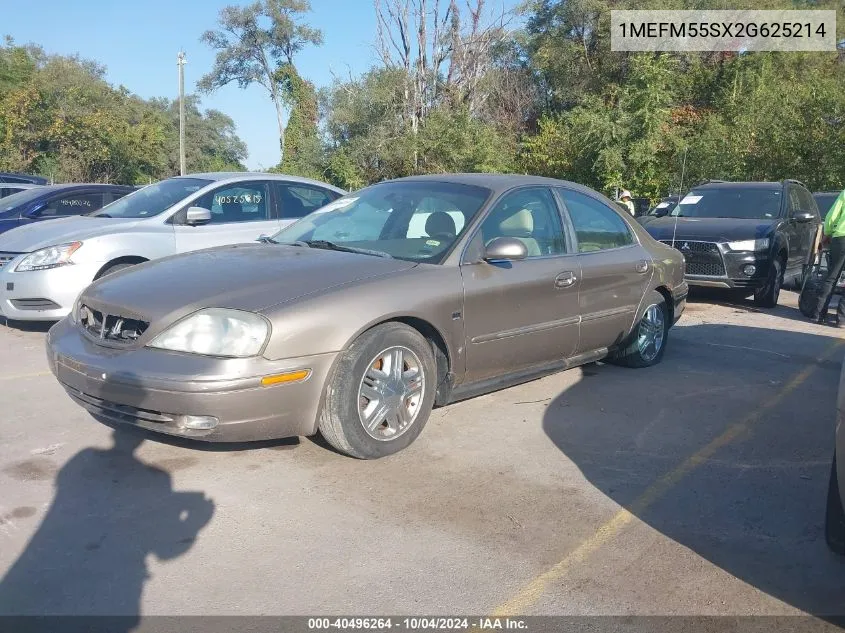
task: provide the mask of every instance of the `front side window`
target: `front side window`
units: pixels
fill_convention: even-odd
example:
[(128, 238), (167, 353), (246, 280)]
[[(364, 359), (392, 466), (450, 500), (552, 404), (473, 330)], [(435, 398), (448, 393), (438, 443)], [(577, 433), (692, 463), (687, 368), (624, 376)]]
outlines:
[(694, 189), (684, 197), (671, 213), (671, 216), (699, 218), (767, 219), (780, 217), (783, 195), (782, 189), (762, 187), (734, 187), (709, 187), (705, 189)]
[(401, 259), (431, 263), (440, 263), (445, 255), (457, 241), (490, 195), (487, 188), (470, 185), (429, 181), (400, 181), (377, 184), (340, 198), (306, 216), (273, 236), (273, 240), (280, 243), (303, 242), (322, 247), (336, 246), (387, 255)]
[(564, 201), (577, 236), (579, 253), (584, 253), (623, 247), (633, 243), (634, 239), (630, 229), (624, 220), (612, 209), (600, 201), (590, 196), (576, 191), (565, 189), (558, 190)]
[(488, 245), (492, 240), (501, 237), (510, 237), (515, 238), (524, 244), (529, 258), (564, 254), (566, 250), (565, 238), (561, 220), (554, 198), (550, 190), (545, 188), (532, 188), (512, 192), (499, 201), (482, 223), (480, 233), (484, 246)]
[(235, 223), (270, 220), (269, 211), (268, 182), (250, 182), (233, 184), (216, 189), (203, 196), (191, 205), (211, 210), (211, 224)]
[(37, 213), (38, 217), (62, 217), (87, 214), (99, 210), (103, 205), (103, 194), (98, 192), (96, 193), (75, 193), (62, 196), (53, 199), (43, 208)]
[(134, 218), (138, 219), (156, 216), (195, 193), (213, 181), (194, 178), (173, 178), (146, 186), (107, 205), (93, 215), (99, 217), (126, 218)]

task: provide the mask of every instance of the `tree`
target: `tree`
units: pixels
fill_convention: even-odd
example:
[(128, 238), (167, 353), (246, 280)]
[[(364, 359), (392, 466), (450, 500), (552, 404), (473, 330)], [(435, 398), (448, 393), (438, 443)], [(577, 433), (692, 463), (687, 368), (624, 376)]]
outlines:
[[(5, 88), (0, 93), (0, 170), (23, 171), (53, 177), (56, 181), (109, 182), (140, 184), (178, 174), (178, 106), (167, 99), (143, 100), (121, 86), (116, 88), (105, 82), (105, 69), (95, 62), (74, 57), (47, 56), (36, 46), (17, 46), (8, 41), (0, 50), (0, 80)], [(246, 156), (246, 146), (236, 135), (233, 120), (214, 110), (201, 113), (197, 98), (188, 96), (187, 116), (188, 164), (192, 170), (202, 171), (243, 169), (240, 161)]]
[(245, 7), (227, 6), (220, 11), (218, 22), (220, 29), (206, 31), (200, 40), (217, 51), (215, 62), (211, 71), (200, 79), (197, 87), (203, 92), (210, 92), (235, 81), (241, 89), (256, 83), (266, 88), (276, 109), (280, 143), (281, 165), (284, 161), (285, 137), (285, 106), (290, 106), (276, 73), (282, 63), (294, 66), (294, 56), (309, 44), (318, 45), (322, 43), (322, 31), (301, 23), (302, 15), (310, 11), (310, 3), (306, 0), (261, 0)]

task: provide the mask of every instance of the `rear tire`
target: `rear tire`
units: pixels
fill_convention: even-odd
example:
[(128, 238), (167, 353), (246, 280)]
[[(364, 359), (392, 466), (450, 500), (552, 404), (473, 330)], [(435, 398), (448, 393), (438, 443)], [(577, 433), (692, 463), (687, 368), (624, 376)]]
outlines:
[(831, 470), (828, 491), (826, 511), (825, 530), (825, 537), (829, 548), (836, 553), (841, 555), (845, 555), (845, 509), (843, 509), (837, 474), (836, 455), (834, 454)]
[(762, 289), (754, 293), (754, 303), (760, 307), (767, 308), (773, 308), (777, 306), (780, 292), (783, 282), (784, 269), (783, 263), (779, 258), (772, 261), (766, 283)]
[(406, 325), (393, 322), (377, 326), (359, 336), (342, 354), (328, 383), (319, 420), (319, 431), (327, 442), (340, 452), (361, 459), (376, 459), (398, 452), (412, 443), (424, 428), (433, 406), (437, 385), (437, 370), (431, 344), (416, 330)]
[(625, 345), (610, 358), (611, 362), (633, 368), (649, 367), (657, 364), (662, 360), (668, 339), (669, 329), (671, 324), (668, 306), (663, 295), (656, 291), (650, 291), (644, 303), (646, 307)]

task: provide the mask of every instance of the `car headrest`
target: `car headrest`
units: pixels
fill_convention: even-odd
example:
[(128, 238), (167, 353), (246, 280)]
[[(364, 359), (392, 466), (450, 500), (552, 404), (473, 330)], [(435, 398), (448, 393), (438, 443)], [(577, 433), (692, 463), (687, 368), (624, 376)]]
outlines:
[(502, 235), (515, 237), (524, 236), (529, 236), (533, 233), (534, 225), (533, 214), (527, 209), (522, 209), (514, 213), (510, 214), (499, 223), (499, 229)]
[(443, 235), (456, 236), (457, 232), (455, 222), (451, 216), (447, 213), (442, 211), (438, 211), (431, 214), (427, 219), (425, 225), (425, 231), (428, 236), (432, 237), (438, 235)]

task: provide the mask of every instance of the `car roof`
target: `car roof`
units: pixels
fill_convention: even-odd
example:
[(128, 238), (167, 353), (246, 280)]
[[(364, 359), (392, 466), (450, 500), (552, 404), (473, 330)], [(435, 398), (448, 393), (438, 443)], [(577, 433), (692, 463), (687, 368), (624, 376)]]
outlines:
[(504, 191), (515, 187), (528, 185), (549, 186), (561, 186), (593, 194), (598, 193), (589, 188), (574, 182), (545, 177), (517, 174), (485, 173), (458, 173), (454, 174), (436, 174), (411, 176), (381, 182), (436, 182), (472, 185), (486, 188), (498, 192)]
[(343, 190), (330, 184), (307, 178), (279, 173), (257, 172), (203, 172), (199, 173), (186, 174), (183, 176), (176, 176), (173, 178), (192, 178), (203, 179), (217, 182), (229, 180), (235, 181), (259, 178), (263, 179), (278, 180), (306, 184), (310, 184), (331, 189), (338, 192), (343, 192)]
[[(42, 185), (35, 186), (45, 194), (67, 190), (78, 189), (100, 189), (119, 190), (132, 191), (133, 187), (129, 185), (122, 185), (98, 183), (63, 183), (65, 184)], [(3, 183), (8, 184), (14, 186), (14, 183)]]
[[(703, 189), (730, 189), (739, 188), (748, 189), (752, 188), (763, 189), (779, 189), (784, 186), (784, 182), (772, 182), (764, 181), (760, 182), (748, 181), (743, 182), (725, 181), (712, 181), (697, 185), (691, 188), (698, 190)], [(800, 186), (804, 186), (795, 181), (788, 181)]]

